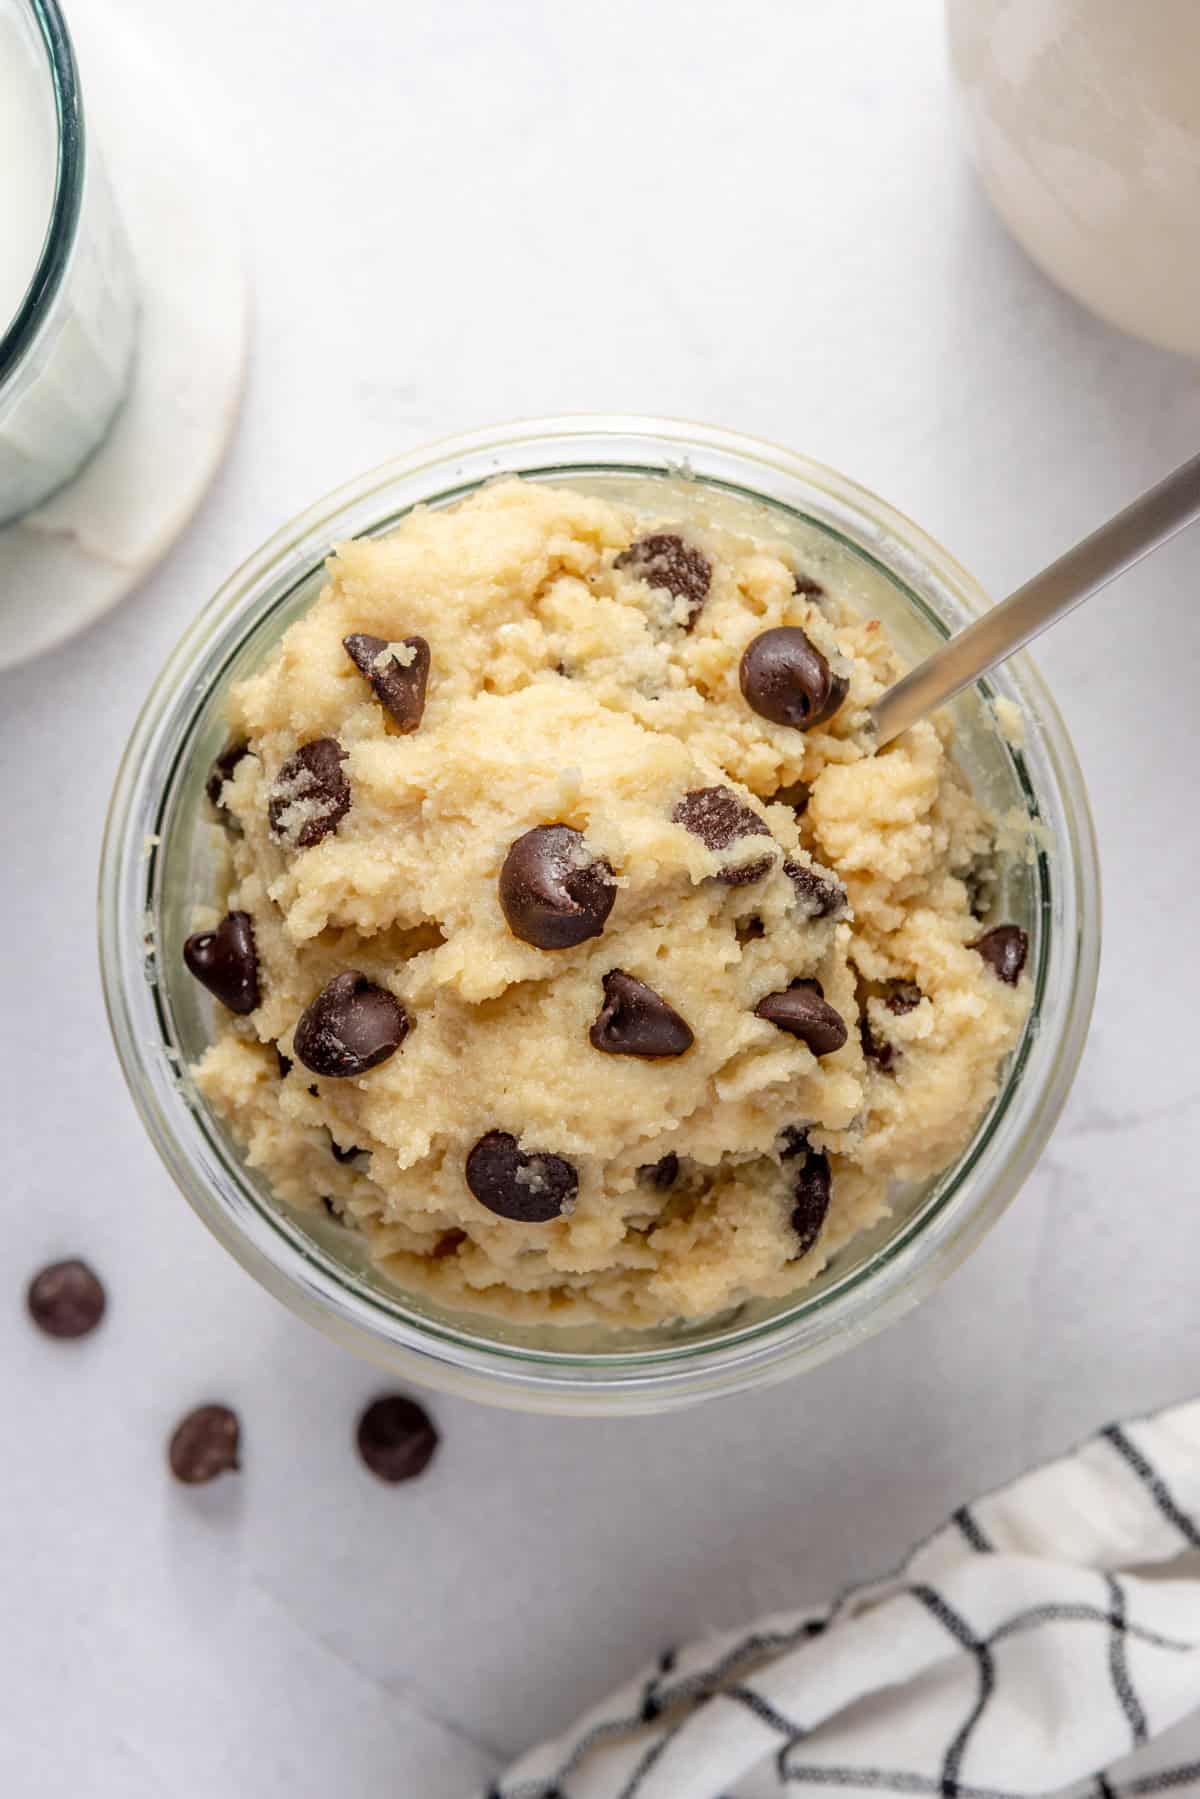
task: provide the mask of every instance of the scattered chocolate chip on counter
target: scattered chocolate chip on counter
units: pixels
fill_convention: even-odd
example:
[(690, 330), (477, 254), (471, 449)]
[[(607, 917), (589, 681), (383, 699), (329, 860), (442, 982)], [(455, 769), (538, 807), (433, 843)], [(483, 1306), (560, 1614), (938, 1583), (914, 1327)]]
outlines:
[(106, 1294), (102, 1283), (89, 1265), (80, 1259), (70, 1258), (48, 1265), (32, 1278), (26, 1293), (27, 1309), (34, 1323), (45, 1334), (61, 1340), (77, 1339), (91, 1333), (100, 1324), (106, 1309)]
[(239, 1470), (240, 1424), (236, 1413), (223, 1404), (211, 1403), (200, 1406), (186, 1415), (175, 1428), (168, 1445), (168, 1464), (175, 1479), (186, 1485), (206, 1484), (221, 1475)]
[(366, 1407), (359, 1420), (356, 1433), (358, 1451), (365, 1466), (381, 1480), (389, 1484), (396, 1484), (418, 1477), (428, 1467), (438, 1449), (439, 1434), (430, 1416), (419, 1403), (402, 1395), (387, 1395), (376, 1399)]

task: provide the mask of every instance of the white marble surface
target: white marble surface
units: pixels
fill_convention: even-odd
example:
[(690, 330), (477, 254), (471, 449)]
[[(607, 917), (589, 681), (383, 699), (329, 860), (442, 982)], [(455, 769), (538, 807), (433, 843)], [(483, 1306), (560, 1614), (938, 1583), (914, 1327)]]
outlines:
[[(285, 1799), (451, 1799), (677, 1636), (811, 1598), (885, 1563), (956, 1502), (1124, 1410), (1150, 1408), (1200, 1387), (1200, 1107), (1196, 692), (1200, 666), (1200, 532), (1177, 542), (1043, 649), (1092, 786), (1104, 862), (1106, 949), (1095, 1029), (1073, 1101), (1036, 1178), (971, 1263), (919, 1312), (886, 1336), (798, 1383), (668, 1420), (605, 1424), (512, 1417), (438, 1399), (444, 1453), (421, 1485), (388, 1491), (357, 1468), (348, 1442), (355, 1410), (380, 1383), (260, 1294), (178, 1201), (139, 1130), (109, 1049), (93, 958), (93, 876), (107, 790), (136, 705), (171, 642), (220, 577), (284, 517), (351, 472), (425, 438), (508, 416), (594, 407), (694, 415), (788, 441), (854, 473), (921, 520), (999, 591), (1198, 446), (1200, 369), (1118, 338), (1051, 289), (1000, 234), (958, 156), (944, 83), (937, 0), (745, 0), (741, 3), (441, 0), (256, 0), (74, 0), (77, 8), (117, 7), (188, 69), (179, 116), (203, 110), (215, 160), (233, 163), (248, 225), (258, 309), (247, 408), (227, 467), (177, 551), (136, 598), (53, 657), (0, 680), (5, 785), (2, 1075), (9, 1301), (0, 1311), (6, 1423), (0, 1792), (43, 1799)], [(20, 1289), (34, 1265), (71, 1250), (90, 1255), (112, 1287), (103, 1334), (71, 1348), (36, 1338), (21, 1316)], [(220, 1395), (245, 1415), (246, 1465), (238, 1481), (187, 1494), (164, 1478), (162, 1439), (183, 1407)]]

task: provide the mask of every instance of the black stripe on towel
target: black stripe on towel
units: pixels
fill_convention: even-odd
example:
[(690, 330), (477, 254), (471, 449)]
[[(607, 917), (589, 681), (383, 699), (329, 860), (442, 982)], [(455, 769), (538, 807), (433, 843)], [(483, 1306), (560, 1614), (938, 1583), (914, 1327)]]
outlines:
[(763, 1723), (789, 1739), (789, 1743), (797, 1742), (805, 1736), (805, 1730), (790, 1720), (761, 1695), (745, 1685), (734, 1685), (723, 1689), (721, 1696), (741, 1704)]
[(1110, 1625), (1109, 1660), (1112, 1682), (1119, 1703), (1129, 1725), (1133, 1746), (1146, 1742), (1148, 1733), (1145, 1712), (1130, 1679), (1126, 1654), (1127, 1621), (1125, 1595), (1118, 1581), (1107, 1573), (1104, 1577), (1110, 1600)]
[(1191, 1517), (1177, 1504), (1165, 1482), (1138, 1446), (1133, 1443), (1120, 1426), (1113, 1425), (1104, 1429), (1100, 1434), (1122, 1458), (1143, 1483), (1160, 1511), (1175, 1527), (1187, 1543), (1193, 1547), (1200, 1548), (1200, 1531)]
[(1149, 1795), (1184, 1788), (1195, 1790), (1200, 1784), (1200, 1762), (1193, 1762), (1170, 1770), (1165, 1770), (1136, 1779), (1122, 1786), (1120, 1792), (1127, 1799), (1141, 1799), (1141, 1795)]
[(677, 1652), (672, 1648), (665, 1651), (660, 1657), (656, 1671), (649, 1679), (644, 1687), (640, 1715), (642, 1722), (647, 1723), (654, 1721), (663, 1709), (662, 1701), (658, 1691), (661, 1680), (675, 1667)]
[(1081, 1603), (1047, 1603), (1014, 1615), (997, 1628), (986, 1641), (989, 1649), (1009, 1637), (1049, 1623), (1080, 1622), (1094, 1622), (1107, 1625), (1132, 1639), (1156, 1648), (1189, 1655), (1196, 1654), (1196, 1644), (1185, 1640), (1169, 1638), (1122, 1619), (1118, 1620), (1098, 1607)]
[[(875, 1769), (858, 1769), (842, 1767), (823, 1767), (810, 1765), (786, 1769), (782, 1776), (787, 1783), (897, 1795), (914, 1795), (921, 1799), (939, 1799), (945, 1790), (941, 1780), (910, 1772)], [(1009, 1789), (997, 1789), (964, 1785), (957, 1789), (960, 1799), (1022, 1799)]]
[(681, 1721), (653, 1742), (646, 1753), (639, 1762), (630, 1779), (621, 1790), (618, 1799), (635, 1799), (638, 1792), (642, 1790), (644, 1780), (679, 1733), (685, 1720)]
[(917, 1586), (911, 1589), (913, 1594), (976, 1661), (978, 1674), (978, 1694), (971, 1712), (948, 1749), (944, 1758), (939, 1792), (947, 1799), (960, 1799), (962, 1791), (959, 1777), (970, 1738), (986, 1710), (995, 1689), (995, 1665), (991, 1650), (931, 1587)]
[(970, 1508), (964, 1505), (953, 1514), (951, 1521), (958, 1529), (969, 1546), (978, 1553), (991, 1553), (993, 1547)]

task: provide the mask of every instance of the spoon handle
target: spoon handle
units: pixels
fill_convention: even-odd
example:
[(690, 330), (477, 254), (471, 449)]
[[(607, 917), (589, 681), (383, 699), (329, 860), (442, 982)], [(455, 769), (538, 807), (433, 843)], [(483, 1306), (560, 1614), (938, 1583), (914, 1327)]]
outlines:
[(1164, 479), (924, 660), (885, 692), (871, 710), (879, 748), (994, 667), (1200, 517), (1200, 458), (1198, 454)]

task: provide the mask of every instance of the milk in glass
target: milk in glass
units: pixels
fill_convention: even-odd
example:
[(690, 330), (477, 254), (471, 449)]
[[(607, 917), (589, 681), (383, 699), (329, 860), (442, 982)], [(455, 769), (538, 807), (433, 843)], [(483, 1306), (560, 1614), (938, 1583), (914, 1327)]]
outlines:
[[(75, 110), (70, 49), (49, 43), (33, 0), (0, 0), (0, 526), (18, 518), (72, 479), (107, 435), (128, 386), (135, 345), (137, 311), (134, 279), (126, 245), (97, 152)], [(52, 55), (56, 60), (69, 114), (65, 128), (56, 102)]]

